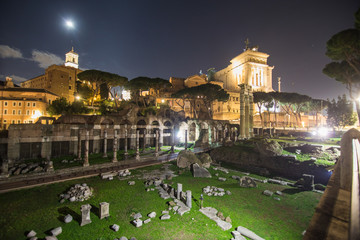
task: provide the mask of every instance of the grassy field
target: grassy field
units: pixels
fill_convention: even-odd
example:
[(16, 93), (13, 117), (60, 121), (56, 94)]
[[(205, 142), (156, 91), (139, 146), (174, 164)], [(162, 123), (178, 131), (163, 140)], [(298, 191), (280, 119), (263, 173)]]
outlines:
[[(0, 227), (0, 239), (7, 240), (18, 239), (25, 239), (27, 231), (33, 230), (38, 233), (38, 237), (43, 238), (53, 228), (61, 226), (64, 232), (58, 236), (59, 240), (81, 239), (110, 240), (124, 236), (128, 238), (135, 237), (139, 240), (146, 239), (231, 239), (231, 232), (239, 225), (246, 227), (266, 239), (302, 239), (301, 233), (306, 229), (321, 195), (314, 192), (301, 192), (285, 186), (259, 183), (257, 188), (248, 189), (239, 187), (238, 182), (230, 177), (233, 175), (242, 175), (232, 171), (228, 174), (210, 169), (213, 176), (211, 179), (193, 178), (189, 170), (169, 181), (175, 187), (178, 182), (183, 184), (183, 190), (192, 190), (193, 198), (193, 209), (182, 216), (171, 214), (171, 220), (160, 221), (161, 211), (168, 208), (167, 200), (161, 199), (156, 191), (145, 192), (144, 180), (140, 180), (135, 176), (140, 176), (143, 172), (163, 168), (159, 165), (132, 171), (132, 180), (136, 181), (135, 186), (128, 186), (127, 181), (116, 178), (112, 181), (102, 180), (98, 177), (76, 180), (6, 193), (0, 194)], [(204, 196), (204, 207), (211, 206), (231, 217), (233, 228), (227, 231), (223, 231), (211, 220), (199, 212), (199, 198), (203, 188), (208, 185), (219, 187), (232, 191), (232, 195), (226, 195), (222, 197), (214, 197)], [(72, 202), (59, 203), (59, 194), (63, 193), (75, 184), (84, 182), (94, 189), (94, 196), (85, 202)], [(143, 216), (142, 220), (147, 219), (146, 215), (154, 210), (158, 216), (147, 224), (139, 228), (134, 227), (130, 222), (132, 213), (140, 212)], [(80, 206), (87, 203), (92, 205), (91, 219), (92, 223), (82, 227), (79, 226), (80, 213)], [(110, 219), (99, 220), (98, 209), (99, 203), (104, 201), (110, 203)], [(261, 194), (266, 189), (273, 191), (281, 190), (284, 194), (279, 201)], [(73, 221), (67, 224), (63, 223), (63, 216), (69, 213), (74, 217)], [(119, 232), (111, 231), (110, 226), (115, 223), (120, 226)], [(227, 182), (219, 182), (214, 174), (227, 178)], [(178, 173), (177, 167), (172, 164), (170, 168)]]

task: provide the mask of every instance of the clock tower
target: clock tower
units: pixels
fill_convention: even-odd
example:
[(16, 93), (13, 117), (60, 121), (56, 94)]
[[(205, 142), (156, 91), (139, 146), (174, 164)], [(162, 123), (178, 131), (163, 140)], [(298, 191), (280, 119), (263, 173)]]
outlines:
[(72, 50), (65, 54), (66, 58), (65, 59), (65, 66), (70, 67), (72, 67), (77, 69), (79, 68), (78, 61), (79, 55), (75, 52), (74, 51), (72, 46)]

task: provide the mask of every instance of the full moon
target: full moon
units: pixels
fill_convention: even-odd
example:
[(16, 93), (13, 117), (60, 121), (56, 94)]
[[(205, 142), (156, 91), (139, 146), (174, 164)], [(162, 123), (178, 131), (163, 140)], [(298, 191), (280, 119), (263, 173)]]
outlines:
[(74, 25), (72, 21), (71, 20), (67, 20), (66, 22), (66, 26), (70, 28), (74, 28)]

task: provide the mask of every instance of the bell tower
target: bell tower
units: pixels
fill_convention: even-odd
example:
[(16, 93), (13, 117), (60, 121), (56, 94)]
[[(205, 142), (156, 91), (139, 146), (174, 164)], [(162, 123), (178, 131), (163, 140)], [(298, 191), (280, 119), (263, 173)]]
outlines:
[(74, 51), (73, 46), (70, 52), (69, 50), (69, 52), (65, 54), (66, 58), (65, 59), (65, 66), (70, 67), (76, 68), (77, 69), (79, 68), (78, 61), (79, 55), (75, 52)]

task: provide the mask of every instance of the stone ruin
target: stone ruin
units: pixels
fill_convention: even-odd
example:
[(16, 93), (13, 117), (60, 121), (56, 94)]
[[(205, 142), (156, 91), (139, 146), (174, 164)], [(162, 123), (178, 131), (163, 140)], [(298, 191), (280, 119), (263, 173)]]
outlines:
[(71, 202), (79, 201), (83, 201), (87, 200), (92, 196), (93, 190), (85, 183), (81, 184), (77, 184), (72, 187), (64, 194), (60, 194), (60, 199), (61, 197), (60, 203), (62, 203), (66, 201), (64, 200), (68, 200)]
[(204, 188), (203, 189), (203, 193), (207, 195), (208, 196), (218, 196), (231, 195), (231, 192), (229, 191), (225, 191), (225, 189), (216, 187), (214, 186), (208, 186)]
[(46, 161), (39, 163), (35, 163), (31, 162), (29, 163), (24, 163), (16, 165), (10, 168), (9, 167), (8, 173), (10, 177), (12, 175), (15, 176), (22, 174), (35, 173), (44, 172), (46, 167)]

